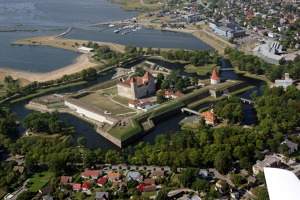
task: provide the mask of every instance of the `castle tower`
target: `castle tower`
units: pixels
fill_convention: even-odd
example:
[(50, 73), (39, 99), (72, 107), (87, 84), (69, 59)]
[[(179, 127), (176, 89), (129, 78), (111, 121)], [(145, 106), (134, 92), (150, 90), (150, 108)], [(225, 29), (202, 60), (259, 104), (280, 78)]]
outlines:
[(131, 89), (131, 96), (134, 98), (132, 99), (136, 99), (136, 94), (137, 86), (137, 82), (136, 77), (134, 77), (130, 78), (130, 81), (129, 81)]
[(142, 77), (143, 81), (143, 83), (147, 86), (146, 88), (147, 92), (146, 90), (147, 95), (151, 94), (155, 94), (156, 90), (155, 85), (155, 79), (153, 75), (149, 72), (145, 72), (144, 76)]
[(211, 84), (213, 85), (221, 83), (220, 82), (221, 77), (219, 76), (216, 70), (213, 70), (213, 72), (211, 76)]

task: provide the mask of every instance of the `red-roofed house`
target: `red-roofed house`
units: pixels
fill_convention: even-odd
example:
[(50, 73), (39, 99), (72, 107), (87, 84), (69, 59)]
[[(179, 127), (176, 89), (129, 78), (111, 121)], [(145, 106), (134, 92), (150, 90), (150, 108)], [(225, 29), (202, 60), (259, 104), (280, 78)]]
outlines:
[(253, 14), (249, 14), (245, 17), (248, 19), (250, 19), (254, 18), (254, 15)]
[(79, 183), (74, 183), (73, 186), (73, 190), (76, 191), (80, 191), (81, 189), (81, 184)]
[(111, 173), (109, 174), (108, 175), (108, 179), (111, 181), (115, 181), (119, 180), (121, 175), (119, 174), (121, 173)]
[(131, 99), (136, 99), (141, 98), (147, 96), (151, 94), (155, 94), (156, 89), (155, 86), (155, 82), (154, 77), (150, 72), (146, 72), (143, 76), (144, 77), (138, 77), (138, 76), (130, 78), (130, 79), (120, 83), (117, 85), (118, 89), (118, 94), (121, 96)]
[(151, 103), (147, 101), (145, 102), (144, 102), (138, 105), (137, 108), (140, 109), (144, 109), (146, 106), (151, 104)]
[(144, 184), (143, 183), (141, 184), (137, 187), (138, 192), (142, 193), (143, 192)]
[(134, 108), (136, 108), (138, 105), (142, 103), (139, 99), (134, 100), (130, 101), (129, 100), (129, 105), (128, 103), (129, 107)]
[(91, 183), (83, 183), (81, 188), (82, 188), (83, 191), (86, 191), (90, 189), (91, 185)]
[(173, 92), (174, 94), (173, 90), (169, 89), (168, 89), (164, 91), (165, 98), (172, 98)]
[(120, 183), (121, 182), (114, 182), (113, 185), (113, 187), (118, 187)]
[(72, 183), (72, 177), (68, 176), (61, 176), (60, 183), (65, 185), (68, 184)]
[(220, 82), (220, 78), (221, 78), (218, 74), (216, 70), (213, 70), (211, 77), (211, 84), (214, 85), (215, 84), (219, 84)]
[(85, 170), (82, 174), (82, 178), (88, 178), (97, 179), (100, 175), (101, 171), (99, 170)]
[(206, 122), (206, 124), (212, 125), (216, 124), (218, 119), (217, 118), (214, 114), (215, 113), (209, 112), (203, 112), (202, 114), (202, 118), (203, 116)]
[(173, 98), (175, 99), (180, 97), (183, 96), (184, 96), (184, 94), (180, 92), (177, 92), (173, 94), (172, 97)]
[(150, 185), (148, 186), (144, 186), (143, 188), (143, 192), (149, 192), (156, 191), (156, 186), (154, 185)]
[(145, 179), (144, 182), (145, 185), (154, 185), (155, 183), (155, 179)]
[(107, 178), (101, 178), (98, 182), (98, 186), (102, 187), (107, 181)]

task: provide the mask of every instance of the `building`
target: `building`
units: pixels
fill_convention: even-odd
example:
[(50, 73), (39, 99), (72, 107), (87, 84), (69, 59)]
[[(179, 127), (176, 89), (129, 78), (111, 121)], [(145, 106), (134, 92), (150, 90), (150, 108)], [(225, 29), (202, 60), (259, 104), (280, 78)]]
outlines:
[(291, 154), (297, 151), (298, 151), (298, 144), (292, 142), (288, 140), (283, 141), (281, 144), (284, 144), (289, 148), (288, 153)]
[(98, 182), (98, 186), (102, 187), (103, 186), (104, 186), (107, 181), (107, 178), (101, 178)]
[(100, 176), (101, 172), (100, 170), (85, 170), (82, 174), (82, 178), (89, 178), (96, 179)]
[(52, 186), (47, 186), (39, 190), (39, 193), (43, 196), (52, 194), (53, 192), (54, 191)]
[(268, 62), (278, 64), (280, 59), (284, 58), (282, 57), (284, 56), (280, 55), (285, 53), (284, 47), (277, 42), (271, 42), (271, 44), (269, 40), (267, 44), (264, 44), (257, 46), (259, 47), (254, 48), (253, 53), (258, 56), (262, 58)]
[(108, 179), (111, 181), (118, 181), (119, 180), (121, 176), (120, 173), (115, 173), (111, 172), (113, 173), (108, 174)]
[(81, 187), (83, 191), (86, 191), (90, 189), (91, 187), (91, 183), (83, 183)]
[(211, 76), (211, 84), (213, 85), (221, 83), (220, 82), (221, 77), (219, 76), (216, 70), (214, 70)]
[(210, 28), (220, 35), (226, 37), (231, 38), (235, 38), (244, 37), (246, 34), (245, 30), (244, 30), (238, 26), (234, 24), (230, 23), (229, 23), (225, 25), (219, 25), (212, 23), (209, 24)]
[(252, 167), (253, 173), (256, 175), (260, 172), (266, 167), (279, 167), (281, 165), (281, 161), (277, 158), (274, 156), (270, 155), (266, 155), (265, 159), (261, 161), (258, 160)]
[(205, 123), (208, 125), (213, 125), (217, 123), (218, 119), (214, 114), (213, 112), (204, 112), (203, 111), (202, 116), (205, 120)]
[(111, 196), (109, 192), (96, 192), (95, 196), (95, 200), (111, 200)]
[(143, 180), (143, 176), (138, 172), (130, 171), (129, 173), (128, 171), (127, 178), (128, 182), (130, 180), (134, 180), (140, 182), (144, 181)]
[(152, 173), (152, 178), (155, 178), (153, 179), (164, 177), (164, 172), (160, 170), (154, 170)]
[(202, 20), (202, 18), (200, 14), (191, 14), (187, 15), (183, 15), (182, 17), (185, 19), (187, 23), (192, 23), (197, 22)]
[(74, 183), (73, 186), (73, 191), (80, 191), (81, 189), (81, 184), (79, 183)]
[(282, 86), (285, 90), (288, 86), (292, 85), (293, 81), (293, 80), (289, 78), (289, 74), (287, 73), (286, 72), (283, 80), (275, 80), (275, 85), (273, 86), (278, 87)]
[(92, 48), (84, 47), (80, 47), (76, 50), (79, 52), (84, 53), (89, 53), (95, 50)]
[(66, 185), (67, 184), (71, 184), (72, 182), (72, 177), (70, 176), (61, 176), (60, 183)]
[(156, 89), (155, 86), (155, 82), (154, 77), (151, 73), (147, 72), (146, 72), (143, 77), (138, 77), (138, 76), (130, 78), (130, 79), (120, 83), (117, 85), (118, 89), (118, 94), (121, 96), (131, 99), (137, 99), (145, 97), (149, 95), (151, 95), (155, 94)]

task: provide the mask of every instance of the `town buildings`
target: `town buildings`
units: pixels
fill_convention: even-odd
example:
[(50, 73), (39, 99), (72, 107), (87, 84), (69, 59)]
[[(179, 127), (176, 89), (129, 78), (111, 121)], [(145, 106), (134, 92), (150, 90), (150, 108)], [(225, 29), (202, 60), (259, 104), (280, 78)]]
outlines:
[(238, 26), (234, 24), (230, 23), (229, 23), (225, 25), (220, 25), (212, 23), (209, 24), (209, 25), (212, 30), (213, 30), (220, 35), (225, 36), (223, 37), (234, 38), (244, 37), (246, 34), (245, 30), (244, 30)]

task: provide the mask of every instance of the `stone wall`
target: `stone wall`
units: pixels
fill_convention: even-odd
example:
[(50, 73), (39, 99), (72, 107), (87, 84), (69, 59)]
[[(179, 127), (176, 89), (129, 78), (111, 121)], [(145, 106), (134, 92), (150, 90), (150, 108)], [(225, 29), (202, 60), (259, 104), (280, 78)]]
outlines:
[(118, 89), (118, 93), (119, 95), (133, 100), (134, 99), (135, 99), (134, 91), (130, 88), (122, 85), (120, 84), (118, 84), (117, 87)]

